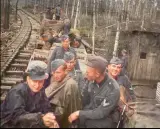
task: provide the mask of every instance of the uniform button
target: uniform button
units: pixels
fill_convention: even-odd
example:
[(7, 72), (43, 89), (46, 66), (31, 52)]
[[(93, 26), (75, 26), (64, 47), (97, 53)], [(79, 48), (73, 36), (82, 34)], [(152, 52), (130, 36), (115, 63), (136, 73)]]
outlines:
[(111, 82), (108, 83), (111, 84)]

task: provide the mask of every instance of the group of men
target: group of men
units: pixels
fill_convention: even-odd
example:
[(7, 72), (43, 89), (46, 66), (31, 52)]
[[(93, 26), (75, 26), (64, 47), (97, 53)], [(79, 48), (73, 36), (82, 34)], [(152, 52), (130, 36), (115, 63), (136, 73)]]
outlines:
[(53, 18), (54, 13), (55, 14), (55, 18), (56, 20), (60, 20), (60, 17), (62, 13), (62, 10), (59, 4), (58, 3), (57, 7), (53, 8), (53, 9), (51, 8), (47, 8), (46, 12), (45, 13), (44, 18), (47, 19), (52, 20)]
[(54, 50), (47, 64), (42, 61), (34, 60), (29, 63), (28, 68), (25, 72), (26, 78), (24, 82), (19, 84), (10, 90), (7, 95), (5, 99), (1, 105), (1, 127), (46, 127), (50, 128), (67, 127), (65, 128), (71, 127), (96, 128), (108, 128), (117, 127), (118, 122), (120, 119), (120, 113), (123, 107), (127, 105), (127, 102), (132, 101), (131, 90), (131, 85), (129, 80), (126, 74), (124, 66), (124, 61), (116, 57), (112, 58), (109, 63), (103, 57), (92, 55), (94, 56), (89, 56), (86, 64), (87, 66), (86, 74), (84, 75), (81, 70), (77, 57), (76, 51), (70, 45), (70, 39), (68, 35), (62, 35), (61, 40), (62, 46), (57, 46)]
[(25, 82), (18, 85), (10, 90), (6, 98), (1, 106), (1, 127), (47, 127), (51, 128), (60, 127), (70, 127), (75, 124), (78, 127), (82, 127), (86, 128), (91, 127), (95, 128), (112, 127), (116, 127), (119, 120), (120, 113), (119, 106), (120, 101), (124, 104), (131, 100), (129, 91), (131, 87), (129, 80), (126, 75), (122, 72), (123, 64), (122, 60), (116, 57), (111, 59), (109, 63), (103, 58), (99, 56), (92, 56), (88, 57), (86, 74), (84, 76), (81, 71), (80, 68), (75, 50), (69, 46), (69, 38), (65, 35), (62, 40), (62, 46), (55, 49), (48, 63), (48, 65), (41, 61), (36, 60), (30, 62), (27, 70), (26, 71), (27, 76)]

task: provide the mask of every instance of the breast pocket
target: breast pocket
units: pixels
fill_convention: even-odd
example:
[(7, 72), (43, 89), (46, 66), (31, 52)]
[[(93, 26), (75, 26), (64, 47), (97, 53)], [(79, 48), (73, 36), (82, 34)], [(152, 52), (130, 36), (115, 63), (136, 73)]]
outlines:
[(95, 105), (96, 107), (100, 106), (105, 98), (105, 97), (100, 96), (96, 96), (94, 100)]

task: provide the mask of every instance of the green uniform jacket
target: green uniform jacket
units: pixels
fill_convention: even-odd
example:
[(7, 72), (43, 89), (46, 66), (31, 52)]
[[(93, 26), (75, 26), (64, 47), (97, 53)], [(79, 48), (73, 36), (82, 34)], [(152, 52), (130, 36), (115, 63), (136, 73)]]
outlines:
[(66, 76), (63, 81), (59, 83), (54, 81), (46, 88), (45, 92), (48, 98), (49, 96), (49, 99), (51, 95), (56, 89), (64, 84), (65, 84), (63, 88), (58, 91), (55, 95), (51, 97), (50, 101), (51, 105), (53, 105), (55, 115), (58, 116), (58, 120), (60, 125), (60, 127), (69, 127), (69, 125), (68, 118), (70, 114), (76, 111), (81, 109), (82, 108), (80, 92), (77, 84), (73, 79), (68, 76)]

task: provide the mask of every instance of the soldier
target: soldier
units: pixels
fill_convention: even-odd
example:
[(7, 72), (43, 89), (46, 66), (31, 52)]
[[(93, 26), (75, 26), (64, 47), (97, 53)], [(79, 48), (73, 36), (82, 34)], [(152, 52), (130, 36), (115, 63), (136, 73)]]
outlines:
[(61, 13), (62, 11), (60, 5), (58, 4), (59, 5), (55, 8), (55, 12), (56, 20), (60, 20)]
[(119, 87), (116, 81), (108, 76), (106, 73), (106, 64), (107, 66), (105, 59), (100, 58), (95, 56), (93, 58), (89, 59), (88, 60), (87, 67), (88, 65), (86, 74), (87, 78), (90, 81), (87, 86), (86, 84), (83, 90), (83, 100), (82, 100), (84, 104), (83, 110), (80, 110), (75, 112), (70, 115), (68, 119), (71, 123), (78, 119), (79, 119), (79, 125), (80, 127), (89, 128), (105, 128), (116, 127), (116, 123), (118, 123), (118, 119), (119, 113), (117, 109), (118, 107), (119, 98), (120, 96)]
[[(73, 48), (68, 45), (70, 45), (70, 41), (68, 35), (63, 35), (61, 38), (62, 46), (57, 46), (54, 50), (48, 62), (48, 66), (47, 71), (50, 75), (51, 67), (51, 62), (56, 59), (63, 59), (64, 58), (64, 54), (67, 52), (71, 52), (75, 54), (76, 57), (76, 52)], [(76, 63), (76, 69), (80, 69), (78, 61)]]
[(45, 19), (47, 19), (52, 20), (53, 18), (53, 11), (52, 13), (51, 8), (47, 8), (46, 12), (45, 13)]
[[(68, 35), (70, 31), (71, 28), (71, 23), (70, 20), (67, 18), (64, 20), (64, 22), (61, 27), (59, 28), (58, 32), (61, 32), (63, 35)], [(62, 32), (61, 31), (62, 31)]]
[(109, 64), (108, 67), (108, 74), (115, 79), (118, 83), (120, 87), (120, 92), (121, 96), (120, 94), (121, 98), (120, 96), (120, 102), (125, 105), (128, 101), (132, 101), (132, 99), (134, 96), (132, 89), (130, 80), (129, 79), (122, 71), (122, 64), (123, 62), (117, 57), (115, 57), (111, 59)]
[(121, 58), (122, 62), (122, 73), (126, 74), (127, 76), (127, 72), (128, 62), (128, 57), (127, 52), (124, 48), (121, 52), (122, 56)]
[(74, 54), (70, 52), (66, 52), (64, 55), (64, 59), (66, 63), (67, 67), (67, 71), (69, 75), (70, 76), (77, 82), (80, 90), (80, 92), (85, 83), (84, 76), (83, 78), (82, 71), (80, 70), (76, 70), (75, 67), (76, 62), (76, 58)]
[(70, 34), (69, 32), (70, 41), (71, 41), (70, 45), (74, 48), (79, 48), (80, 47), (82, 42), (81, 39), (80, 33), (79, 30), (75, 29), (71, 29)]
[(1, 127), (5, 127), (7, 128), (11, 127), (22, 128), (32, 128), (36, 127), (40, 128), (45, 127), (53, 127), (58, 124), (55, 120), (55, 117), (52, 111), (52, 109), (48, 100), (45, 94), (43, 87), (44, 80), (48, 77), (47, 73), (45, 73), (47, 66), (44, 62), (40, 61), (31, 61), (28, 67), (26, 80), (26, 82), (22, 83), (21, 83), (10, 90), (1, 106)]
[(45, 89), (45, 92), (50, 101), (50, 102), (53, 107), (55, 111), (56, 116), (59, 123), (60, 127), (69, 127), (68, 116), (73, 112), (81, 109), (81, 99), (79, 89), (77, 83), (69, 76), (67, 76), (67, 71), (66, 73), (67, 67), (64, 60), (62, 59), (57, 59), (53, 61), (52, 62), (51, 66), (52, 74), (52, 81), (50, 85)]

